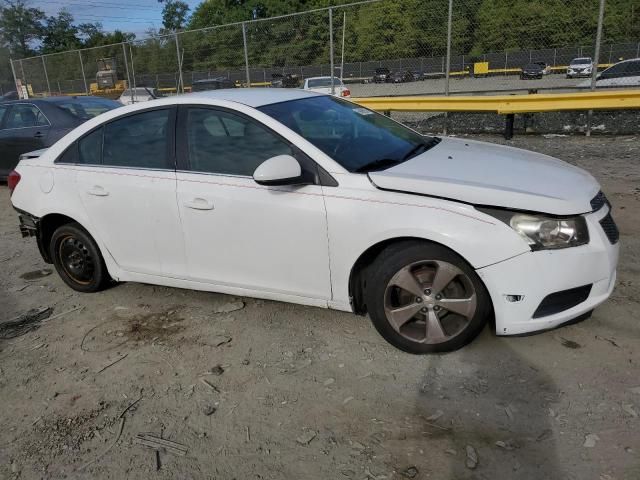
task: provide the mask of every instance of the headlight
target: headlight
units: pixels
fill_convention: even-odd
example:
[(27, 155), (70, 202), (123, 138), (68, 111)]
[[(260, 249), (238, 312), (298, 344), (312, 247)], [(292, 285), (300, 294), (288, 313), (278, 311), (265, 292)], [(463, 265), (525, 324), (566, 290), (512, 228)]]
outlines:
[(542, 214), (527, 213), (488, 208), (478, 208), (482, 211), (502, 221), (508, 225), (524, 239), (530, 246), (532, 250), (567, 248), (587, 244), (589, 240), (588, 228), (584, 216), (562, 217), (553, 217)]

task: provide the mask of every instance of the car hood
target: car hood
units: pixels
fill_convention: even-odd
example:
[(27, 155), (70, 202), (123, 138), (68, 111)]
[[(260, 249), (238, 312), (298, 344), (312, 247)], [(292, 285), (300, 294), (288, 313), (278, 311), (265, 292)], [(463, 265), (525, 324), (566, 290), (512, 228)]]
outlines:
[(592, 211), (590, 200), (599, 192), (599, 184), (590, 174), (581, 169), (549, 156), (516, 148), (468, 140), (443, 138), (441, 142), (431, 149), (403, 163), (383, 171), (369, 172), (369, 178), (378, 188), (456, 200), (476, 205), (494, 206), (559, 215), (570, 215)]

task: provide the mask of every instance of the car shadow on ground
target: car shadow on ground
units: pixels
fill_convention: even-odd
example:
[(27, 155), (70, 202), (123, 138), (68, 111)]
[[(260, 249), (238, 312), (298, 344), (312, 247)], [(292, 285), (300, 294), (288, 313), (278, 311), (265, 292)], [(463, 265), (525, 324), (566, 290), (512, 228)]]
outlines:
[(421, 387), (415, 401), (417, 421), (422, 421), (423, 435), (438, 441), (440, 471), (450, 471), (449, 475), (441, 478), (462, 479), (555, 479), (564, 477), (557, 455), (552, 404), (558, 400), (559, 392), (551, 377), (531, 364), (515, 351), (520, 340), (496, 337), (488, 326), (481, 336), (472, 344), (455, 353), (428, 357)]

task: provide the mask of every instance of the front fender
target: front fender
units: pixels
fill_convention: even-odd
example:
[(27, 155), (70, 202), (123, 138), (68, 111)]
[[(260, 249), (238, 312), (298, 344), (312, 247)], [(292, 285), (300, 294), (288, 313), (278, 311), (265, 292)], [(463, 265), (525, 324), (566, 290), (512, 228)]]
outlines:
[(376, 190), (372, 191), (326, 196), (333, 303), (333, 307), (346, 309), (349, 304), (349, 281), (353, 267), (361, 256), (376, 245), (396, 239), (416, 238), (433, 242), (446, 246), (461, 256), (475, 269), (481, 268), (530, 251), (528, 245), (508, 226), (468, 205), (450, 201), (414, 195)]

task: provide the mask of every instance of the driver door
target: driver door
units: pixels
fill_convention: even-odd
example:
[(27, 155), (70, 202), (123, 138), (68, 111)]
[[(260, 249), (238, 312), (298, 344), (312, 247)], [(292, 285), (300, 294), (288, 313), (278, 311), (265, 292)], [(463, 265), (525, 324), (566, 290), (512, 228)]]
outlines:
[(253, 119), (231, 110), (199, 106), (181, 106), (178, 121), (178, 148), (177, 197), (183, 228), (189, 279), (207, 283), (234, 289), (245, 289), (320, 300), (322, 305), (331, 297), (326, 214), (321, 185), (282, 186), (274, 187), (258, 185), (252, 178), (253, 171), (266, 159), (283, 154), (296, 155), (296, 150), (284, 139)]

